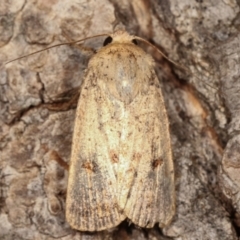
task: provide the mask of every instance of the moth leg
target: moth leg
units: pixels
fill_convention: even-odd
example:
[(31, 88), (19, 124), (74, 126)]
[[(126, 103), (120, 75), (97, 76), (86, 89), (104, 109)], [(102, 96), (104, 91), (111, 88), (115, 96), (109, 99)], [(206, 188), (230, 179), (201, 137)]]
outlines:
[(77, 107), (77, 103), (79, 98), (79, 88), (75, 88), (65, 93), (63, 93), (57, 96), (61, 100), (51, 103), (45, 103), (44, 106), (48, 109), (54, 111), (66, 111), (70, 109), (76, 108)]
[(67, 175), (66, 170), (68, 170), (68, 164), (64, 161), (62, 159), (57, 152), (58, 151), (53, 150), (49, 150), (47, 146), (42, 146), (48, 151), (44, 159), (44, 164), (45, 168), (44, 175), (43, 188), (47, 198), (48, 209), (51, 214), (54, 215), (62, 213), (64, 209), (61, 203), (61, 198), (63, 202), (66, 194), (66, 179)]

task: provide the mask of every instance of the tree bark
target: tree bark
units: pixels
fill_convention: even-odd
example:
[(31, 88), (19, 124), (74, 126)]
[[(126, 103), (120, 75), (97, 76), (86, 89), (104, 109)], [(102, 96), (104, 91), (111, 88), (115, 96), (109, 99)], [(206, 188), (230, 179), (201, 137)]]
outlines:
[[(0, 4), (0, 64), (0, 193), (0, 239), (185, 239), (237, 239), (240, 235), (240, 162), (239, 153), (240, 107), (239, 58), (239, 1), (165, 0), (103, 0), (99, 1), (89, 0), (59, 0), (45, 1), (41, 0), (17, 1), (4, 0)], [(156, 60), (156, 70), (161, 84), (170, 124), (176, 183), (176, 214), (170, 225), (161, 230), (157, 227), (143, 230), (131, 225), (126, 221), (114, 229), (97, 233), (84, 233), (71, 229), (65, 219), (65, 203), (68, 171), (52, 157), (52, 150), (56, 151), (65, 161), (69, 162), (75, 113), (75, 108), (60, 110), (73, 92), (81, 86), (84, 71), (90, 55), (74, 45), (60, 46), (5, 65), (5, 62), (18, 57), (55, 44), (103, 33), (112, 33), (117, 27), (123, 27), (130, 33), (142, 37), (155, 45), (177, 64), (171, 63), (149, 46), (141, 45)], [(86, 41), (84, 45), (98, 49), (102, 46), (103, 38), (98, 38), (90, 41)]]

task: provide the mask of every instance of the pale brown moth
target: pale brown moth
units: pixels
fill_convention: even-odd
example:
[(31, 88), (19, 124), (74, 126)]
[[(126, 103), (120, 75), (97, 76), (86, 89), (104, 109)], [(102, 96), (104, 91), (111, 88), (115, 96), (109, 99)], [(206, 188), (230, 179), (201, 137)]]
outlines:
[(154, 69), (154, 62), (151, 56), (135, 45), (135, 38), (124, 31), (117, 31), (105, 40), (111, 42), (103, 47), (90, 59), (80, 93), (76, 114), (69, 173), (66, 206), (66, 218), (70, 225), (75, 229), (83, 231), (99, 231), (116, 226), (122, 221), (127, 218), (133, 223), (141, 227), (150, 228), (157, 222), (161, 228), (168, 225), (172, 219), (175, 211), (174, 169), (171, 148), (169, 130), (169, 124), (159, 82)]
[[(141, 228), (152, 228), (157, 222), (161, 228), (169, 224), (175, 213), (175, 197), (174, 174), (168, 119), (158, 79), (154, 69), (154, 59), (135, 44), (137, 39), (155, 47), (144, 39), (129, 35), (126, 31), (118, 30), (105, 40), (106, 45), (102, 48), (90, 59), (81, 88), (76, 114), (72, 145), (72, 150), (70, 162), (66, 204), (66, 218), (72, 228), (83, 231), (98, 231), (111, 228), (116, 226), (126, 218)], [(44, 51), (41, 50), (7, 62), (8, 63)], [(61, 43), (44, 49), (49, 49), (56, 46), (64, 45), (67, 43)], [(166, 58), (177, 66), (177, 64), (162, 54)], [(89, 37), (82, 40), (93, 38)]]

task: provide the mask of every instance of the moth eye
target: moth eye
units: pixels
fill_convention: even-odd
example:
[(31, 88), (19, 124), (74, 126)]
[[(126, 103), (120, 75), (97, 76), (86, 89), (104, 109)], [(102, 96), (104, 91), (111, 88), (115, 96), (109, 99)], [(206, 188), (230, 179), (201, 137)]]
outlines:
[(112, 40), (112, 36), (111, 38), (110, 36), (106, 38), (103, 44), (103, 46), (105, 46), (112, 42), (113, 38)]
[(138, 43), (136, 39), (133, 39), (132, 42), (136, 45), (138, 45)]

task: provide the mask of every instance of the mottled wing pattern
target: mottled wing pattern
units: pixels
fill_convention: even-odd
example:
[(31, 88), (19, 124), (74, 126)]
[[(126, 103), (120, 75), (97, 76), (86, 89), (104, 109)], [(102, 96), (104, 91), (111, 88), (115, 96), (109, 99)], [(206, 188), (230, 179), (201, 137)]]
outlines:
[[(116, 197), (116, 177), (112, 168), (112, 163), (109, 156), (106, 136), (106, 132), (102, 131), (105, 117), (107, 121), (108, 116), (102, 116), (102, 109), (106, 109), (106, 103), (103, 95), (99, 89), (99, 85), (94, 85), (96, 81), (94, 72), (90, 70), (85, 79), (82, 88), (76, 115), (76, 121), (80, 124), (75, 124), (73, 140), (71, 160), (69, 174), (71, 176), (68, 181), (68, 187), (66, 207), (66, 216), (69, 223), (73, 228), (84, 231), (97, 231), (118, 225), (126, 216), (122, 216)], [(118, 137), (112, 134), (111, 137), (118, 139)]]
[(132, 37), (125, 32), (120, 31), (113, 34), (113, 43), (101, 49), (90, 61), (87, 73), (82, 86), (76, 117), (74, 132), (69, 176), (66, 211), (67, 219), (71, 226), (79, 230), (90, 231), (101, 230), (113, 227), (119, 224), (123, 219), (128, 218), (137, 225), (143, 227), (152, 227), (155, 223), (159, 222), (160, 227), (167, 225), (171, 220), (175, 212), (174, 175), (169, 132), (168, 120), (158, 80), (155, 73), (151, 57), (132, 43)]
[[(133, 148), (133, 153), (129, 152), (132, 156), (132, 160), (134, 171), (134, 176), (126, 201), (124, 212), (131, 221), (141, 227), (153, 227), (156, 222), (159, 222), (160, 227), (166, 226), (172, 220), (175, 210), (174, 171), (171, 150), (169, 131), (169, 125), (159, 83), (157, 78), (152, 68), (151, 80), (149, 78), (149, 90), (145, 95), (135, 98), (130, 107), (131, 116), (135, 116), (132, 122), (134, 122), (134, 128), (132, 134), (134, 136), (131, 141), (134, 143)], [(125, 184), (124, 178), (123, 180), (122, 178), (121, 185)]]

